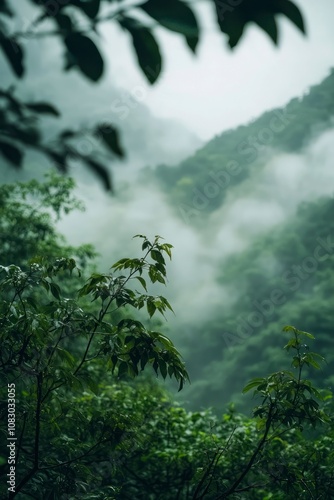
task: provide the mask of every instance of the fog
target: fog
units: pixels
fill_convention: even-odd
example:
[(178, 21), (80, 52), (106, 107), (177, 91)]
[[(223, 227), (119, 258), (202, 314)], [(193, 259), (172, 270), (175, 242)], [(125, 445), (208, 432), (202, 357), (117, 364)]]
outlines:
[(161, 293), (169, 299), (176, 315), (168, 314), (168, 321), (177, 332), (191, 330), (192, 325), (204, 324), (207, 318), (215, 315), (222, 307), (227, 308), (240, 295), (239, 284), (235, 282), (235, 289), (226, 289), (217, 283), (218, 269), (224, 269), (224, 262), (229, 256), (237, 254), (249, 247), (257, 236), (286, 221), (293, 215), (302, 201), (312, 201), (324, 195), (333, 195), (334, 177), (332, 162), (334, 151), (334, 130), (329, 130), (314, 138), (301, 154), (289, 154), (267, 150), (264, 154), (267, 159), (257, 173), (236, 187), (227, 187), (227, 196), (222, 207), (206, 216), (202, 226), (188, 224), (169, 202), (167, 197), (152, 179), (151, 185), (145, 186), (133, 179), (113, 197), (102, 192), (100, 188), (83, 182), (79, 183), (77, 193), (86, 205), (86, 211), (80, 214), (74, 213), (60, 223), (60, 229), (72, 244), (93, 243), (99, 252), (99, 266), (106, 272), (115, 261), (122, 257), (140, 256), (139, 240), (131, 238), (137, 234), (144, 234), (150, 238), (158, 234), (174, 246), (172, 263), (168, 266), (168, 286), (159, 288), (153, 293)]

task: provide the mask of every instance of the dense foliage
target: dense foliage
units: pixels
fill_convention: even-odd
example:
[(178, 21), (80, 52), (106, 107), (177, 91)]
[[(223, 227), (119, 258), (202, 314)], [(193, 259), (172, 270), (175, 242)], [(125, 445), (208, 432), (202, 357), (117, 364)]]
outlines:
[[(285, 369), (286, 360), (282, 360), (277, 372), (262, 377), (257, 366), (257, 376), (246, 385), (244, 392), (254, 391), (252, 418), (236, 413), (232, 405), (219, 417), (210, 410), (189, 412), (176, 404), (168, 393), (150, 377), (146, 367), (152, 365), (157, 375), (175, 377), (181, 389), (188, 376), (179, 354), (169, 339), (159, 332), (149, 329), (141, 311), (145, 309), (151, 319), (157, 310), (164, 314), (171, 307), (165, 298), (147, 293), (148, 286), (166, 281), (165, 256), (171, 257), (171, 246), (157, 237), (152, 243), (141, 234), (143, 257), (134, 259), (124, 258), (113, 265), (109, 274), (90, 273), (85, 260), (81, 272), (72, 256), (80, 253), (62, 242), (52, 222), (52, 212), (59, 214), (78, 204), (71, 196), (72, 182), (51, 177), (45, 184), (34, 182), (2, 186), (2, 220), (25, 225), (28, 253), (23, 241), (13, 240), (13, 262), (0, 266), (1, 380), (1, 432), (4, 438), (0, 453), (1, 496), (25, 500), (64, 499), (189, 499), (258, 498), (279, 500), (298, 498), (316, 499), (331, 498), (334, 494), (332, 393), (317, 389), (306, 376), (308, 368), (320, 369), (324, 357), (308, 349), (313, 336), (290, 326), (284, 329), (284, 335), (290, 334), (284, 349), (292, 354), (292, 369)], [(44, 227), (33, 247), (41, 221)], [(27, 214), (31, 214), (31, 231), (29, 225)], [(143, 288), (146, 293), (137, 292), (137, 287)], [(3, 222), (3, 231), (9, 230)]]
[[(17, 446), (17, 458), (23, 456), (17, 470), (19, 481), (16, 492), (20, 492), (33, 478), (32, 492), (37, 488), (45, 469), (51, 485), (57, 476), (57, 469), (78, 461), (78, 457), (90, 455), (102, 444), (109, 445), (114, 441), (119, 415), (112, 417), (102, 408), (100, 417), (96, 414), (96, 428), (92, 429), (92, 417), (78, 405), (77, 409), (72, 408), (71, 401), (87, 390), (97, 392), (100, 380), (110, 381), (114, 373), (119, 378), (129, 375), (136, 376), (149, 364), (164, 377), (175, 377), (181, 389), (188, 376), (179, 354), (169, 339), (157, 331), (149, 330), (128, 311), (128, 307), (139, 310), (145, 307), (150, 318), (158, 311), (163, 314), (171, 307), (165, 298), (138, 292), (135, 283), (147, 292), (147, 281), (164, 283), (166, 274), (164, 254), (171, 258), (171, 244), (160, 242), (159, 236), (151, 243), (142, 235), (144, 257), (133, 259), (123, 259), (112, 266), (110, 274), (93, 273), (88, 279), (82, 278), (81, 288), (76, 290), (81, 274), (74, 259), (68, 256), (71, 247), (62, 247), (64, 257), (56, 254), (60, 253), (59, 238), (51, 222), (51, 215), (44, 209), (51, 208), (56, 214), (69, 209), (77, 203), (68, 196), (72, 182), (52, 177), (48, 183), (41, 185), (35, 180), (27, 184), (1, 186), (4, 233), (11, 231), (10, 220), (16, 221), (15, 239), (7, 241), (9, 248), (0, 268), (1, 373), (2, 389), (15, 382), (19, 442)], [(70, 441), (76, 443), (73, 449), (67, 443), (67, 434), (59, 436), (59, 431), (65, 415), (75, 419), (78, 423), (76, 439), (69, 437)], [(66, 444), (61, 460), (49, 447), (50, 443)], [(80, 436), (90, 432), (91, 439), (79, 446)], [(40, 199), (42, 206), (32, 205), (34, 196)], [(74, 273), (78, 274), (73, 284), (68, 283)], [(85, 297), (90, 297), (96, 304), (92, 307)], [(5, 416), (7, 403), (3, 403), (2, 411)], [(16, 258), (15, 263), (8, 263), (9, 258)], [(18, 202), (18, 193), (24, 198)], [(9, 256), (11, 244), (14, 253)], [(83, 405), (87, 400), (78, 398)], [(32, 215), (31, 222), (26, 215)]]

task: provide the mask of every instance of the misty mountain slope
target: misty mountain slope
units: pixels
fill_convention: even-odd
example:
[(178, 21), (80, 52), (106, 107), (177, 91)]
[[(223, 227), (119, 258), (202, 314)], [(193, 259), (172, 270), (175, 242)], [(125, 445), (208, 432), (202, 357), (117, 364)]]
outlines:
[[(332, 282), (334, 276), (328, 270), (332, 261), (320, 263), (316, 273), (310, 275), (295, 293), (289, 293), (288, 284), (281, 282), (283, 273), (307, 258), (317, 237), (325, 237), (332, 227), (334, 180), (333, 158), (334, 130), (327, 130), (299, 153), (279, 153), (261, 168), (254, 170), (252, 176), (227, 193), (225, 202), (217, 211), (206, 215), (206, 226), (194, 227), (177, 217), (169, 203), (167, 194), (150, 184), (125, 185), (115, 198), (103, 196), (97, 186), (80, 186), (79, 193), (87, 205), (87, 213), (70, 215), (60, 226), (72, 244), (93, 242), (101, 255), (99, 268), (106, 271), (113, 262), (123, 256), (140, 256), (136, 240), (131, 240), (134, 234), (161, 235), (174, 246), (172, 262), (168, 266), (168, 286), (158, 291), (169, 299), (177, 316), (168, 315), (168, 323), (162, 327), (183, 355), (190, 371), (192, 385), (180, 395), (194, 408), (210, 405), (222, 409), (226, 402), (238, 399), (243, 386), (253, 375), (287, 367), (281, 349), (284, 339), (280, 330), (285, 324), (290, 323), (315, 334), (320, 342), (314, 349), (326, 353), (331, 348)], [(253, 303), (267, 301), (273, 290), (283, 288), (287, 300), (249, 334), (242, 331), (242, 343), (238, 339), (239, 320), (257, 311)]]
[(192, 384), (182, 395), (190, 401), (192, 407), (211, 405), (221, 409), (230, 400), (238, 401), (240, 405), (249, 404), (249, 400), (240, 396), (241, 389), (249, 379), (261, 373), (265, 374), (276, 370), (289, 369), (288, 357), (281, 347), (287, 335), (280, 332), (284, 325), (291, 324), (302, 330), (308, 331), (316, 336), (315, 342), (310, 342), (310, 349), (320, 353), (326, 358), (327, 364), (312, 376), (324, 386), (331, 387), (334, 382), (334, 327), (333, 318), (334, 274), (334, 197), (324, 197), (312, 202), (301, 203), (295, 216), (260, 237), (245, 251), (224, 261), (218, 272), (218, 280), (224, 291), (234, 296), (234, 303), (227, 306), (222, 302), (221, 312), (194, 329), (191, 342), (183, 347), (192, 378)]
[(279, 152), (292, 153), (299, 153), (314, 138), (333, 125), (334, 107), (334, 69), (332, 69), (328, 77), (318, 85), (312, 87), (303, 97), (293, 99), (283, 108), (266, 112), (249, 124), (240, 126), (233, 130), (229, 130), (216, 137), (189, 158), (180, 163), (177, 167), (171, 167), (164, 164), (157, 167), (154, 173), (163, 188), (168, 194), (171, 203), (180, 215), (187, 219), (189, 223), (200, 220), (207, 213), (216, 210), (225, 199), (228, 192), (248, 178), (252, 176), (254, 171), (264, 166), (269, 159)]

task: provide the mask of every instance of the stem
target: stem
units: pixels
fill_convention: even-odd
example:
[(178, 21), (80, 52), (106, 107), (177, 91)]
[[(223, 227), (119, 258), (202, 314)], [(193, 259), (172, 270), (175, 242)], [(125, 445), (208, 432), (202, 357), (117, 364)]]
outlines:
[[(193, 500), (195, 500), (198, 498), (203, 498), (209, 487), (212, 481), (213, 476), (213, 472), (217, 464), (219, 459), (224, 451), (228, 449), (230, 442), (234, 434), (236, 426), (231, 433), (224, 448), (216, 451), (214, 455), (202, 477), (198, 485), (197, 486), (193, 496)], [(206, 478), (210, 476), (208, 484), (205, 488), (203, 493), (199, 496), (198, 496)]]
[[(132, 277), (141, 267), (139, 264), (136, 268), (131, 271), (129, 275), (126, 279), (118, 288), (115, 293), (111, 296), (106, 307), (101, 309), (100, 313), (95, 326), (91, 334), (87, 345), (82, 359), (78, 366), (74, 372), (73, 375), (77, 374), (85, 362), (86, 361), (89, 350), (97, 329), (100, 323), (101, 323), (108, 312), (109, 308), (114, 300), (120, 292), (125, 286)], [(147, 257), (151, 251), (154, 247), (153, 244), (146, 253), (140, 260), (141, 263), (144, 263)]]
[(22, 431), (20, 435), (19, 442), (18, 440), (17, 451), (18, 449), (16, 456), (16, 462), (17, 464), (19, 460), (20, 452), (21, 448), (24, 434), (25, 430), (26, 422), (27, 418), (27, 414), (25, 412), (24, 417), (23, 426)]
[(226, 498), (235, 492), (237, 488), (251, 469), (255, 460), (263, 447), (266, 441), (271, 427), (273, 406), (271, 404), (269, 411), (266, 426), (265, 432), (258, 445), (252, 455), (246, 467), (239, 477), (232, 485), (227, 491), (217, 498), (217, 500), (222, 498)]

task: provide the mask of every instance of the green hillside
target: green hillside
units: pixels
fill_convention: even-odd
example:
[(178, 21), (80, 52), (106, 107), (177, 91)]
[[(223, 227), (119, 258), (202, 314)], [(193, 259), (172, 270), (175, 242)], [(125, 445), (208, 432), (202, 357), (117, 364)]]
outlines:
[[(223, 289), (237, 298), (232, 306), (223, 304), (219, 315), (194, 328), (191, 341), (185, 348), (187, 362), (193, 382), (186, 396), (194, 407), (212, 405), (221, 409), (230, 400), (236, 400), (245, 381), (260, 372), (264, 373), (281, 368), (286, 362), (286, 354), (281, 348), (283, 336), (281, 329), (285, 324), (297, 325), (302, 329), (316, 335), (318, 351), (326, 358), (327, 364), (324, 370), (317, 372), (318, 381), (329, 388), (334, 382), (334, 326), (332, 322), (334, 286), (334, 199), (322, 198), (317, 201), (301, 204), (296, 215), (283, 224), (260, 237), (245, 251), (224, 261), (219, 271), (218, 280)], [(242, 406), (250, 401), (239, 397), (238, 401)]]
[(296, 98), (290, 101), (286, 107), (269, 111), (247, 125), (242, 125), (235, 129), (227, 131), (216, 137), (193, 155), (175, 167), (160, 164), (155, 170), (155, 174), (177, 212), (188, 222), (198, 221), (202, 218), (197, 216), (213, 211), (221, 205), (225, 198), (227, 192), (231, 187), (239, 184), (251, 176), (253, 171), (261, 167), (266, 160), (266, 153), (272, 149), (282, 152), (300, 152), (307, 145), (311, 138), (331, 125), (334, 113), (334, 69), (332, 69), (328, 77), (318, 85), (314, 86), (301, 98)]

